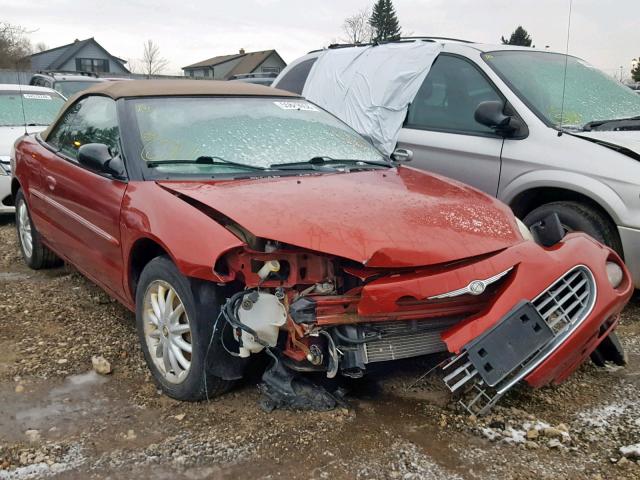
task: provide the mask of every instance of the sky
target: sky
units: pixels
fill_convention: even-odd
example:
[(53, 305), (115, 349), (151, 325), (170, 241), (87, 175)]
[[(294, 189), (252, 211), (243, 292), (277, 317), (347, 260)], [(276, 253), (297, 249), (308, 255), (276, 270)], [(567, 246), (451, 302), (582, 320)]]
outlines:
[[(345, 18), (373, 4), (373, 0), (185, 0), (180, 2), (163, 0), (0, 0), (0, 20), (21, 25), (31, 31), (30, 38), (33, 44), (43, 42), (50, 48), (92, 36), (113, 55), (133, 61), (141, 57), (144, 42), (149, 38), (159, 45), (161, 55), (169, 61), (165, 74), (181, 74), (181, 67), (218, 55), (236, 53), (241, 47), (248, 51), (276, 49), (287, 63), (310, 51), (344, 39), (342, 25)], [(508, 36), (519, 24), (531, 34), (535, 46), (565, 52), (569, 7), (569, 0), (393, 0), (404, 34), (454, 37), (485, 43), (499, 43), (501, 35)], [(619, 78), (621, 65), (623, 77), (628, 77), (632, 59), (640, 57), (640, 0), (573, 0), (570, 35), (569, 52)]]

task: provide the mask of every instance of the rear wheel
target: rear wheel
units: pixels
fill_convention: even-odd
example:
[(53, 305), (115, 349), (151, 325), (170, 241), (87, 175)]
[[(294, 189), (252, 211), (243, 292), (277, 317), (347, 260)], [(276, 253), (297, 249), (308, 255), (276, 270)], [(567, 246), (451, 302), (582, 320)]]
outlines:
[(19, 244), (24, 261), (31, 269), (42, 269), (55, 267), (62, 264), (62, 260), (46, 246), (43, 243), (41, 237), (32, 222), (28, 206), (23, 194), (22, 190), (18, 190), (15, 199), (15, 218)]
[(162, 256), (154, 259), (145, 267), (140, 277), (136, 294), (136, 317), (138, 333), (145, 359), (156, 382), (168, 396), (180, 400), (195, 401), (213, 397), (224, 393), (233, 383), (208, 373), (207, 356), (213, 348), (217, 348), (217, 343), (213, 341), (213, 329), (220, 308), (216, 295), (206, 295), (202, 298), (192, 290), (190, 280), (182, 275), (168, 257)]

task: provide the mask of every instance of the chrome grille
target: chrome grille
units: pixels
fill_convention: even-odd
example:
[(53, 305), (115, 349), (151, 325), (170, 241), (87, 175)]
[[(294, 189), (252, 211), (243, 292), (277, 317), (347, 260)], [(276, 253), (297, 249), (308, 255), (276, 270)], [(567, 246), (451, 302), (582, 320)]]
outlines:
[(553, 331), (557, 335), (574, 323), (579, 321), (587, 315), (595, 299), (595, 286), (592, 273), (585, 266), (580, 266), (571, 270), (562, 277), (546, 290), (532, 302), (542, 317)]
[(460, 320), (460, 318), (449, 318), (445, 319), (436, 319), (402, 322), (395, 321), (375, 323), (375, 329), (382, 331), (382, 338), (378, 340), (373, 340), (364, 344), (365, 363), (372, 363), (414, 357), (448, 350), (441, 338), (442, 332)]

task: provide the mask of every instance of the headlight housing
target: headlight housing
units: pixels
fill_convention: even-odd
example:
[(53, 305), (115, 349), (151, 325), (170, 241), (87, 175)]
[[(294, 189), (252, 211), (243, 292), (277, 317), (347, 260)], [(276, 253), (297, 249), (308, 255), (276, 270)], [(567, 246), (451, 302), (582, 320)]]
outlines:
[(616, 263), (612, 261), (606, 261), (606, 271), (608, 279), (612, 287), (615, 288), (619, 287), (623, 280), (624, 276), (623, 270), (621, 266)]
[(534, 241), (533, 235), (532, 234), (528, 228), (520, 219), (516, 218), (516, 222), (518, 226), (519, 231), (523, 239), (527, 240)]

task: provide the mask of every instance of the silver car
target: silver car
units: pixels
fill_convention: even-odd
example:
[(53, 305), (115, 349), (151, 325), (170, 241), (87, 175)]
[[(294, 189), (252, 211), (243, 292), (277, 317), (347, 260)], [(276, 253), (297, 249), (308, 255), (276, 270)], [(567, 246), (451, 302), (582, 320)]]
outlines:
[[(411, 159), (414, 166), (463, 181), (497, 197), (509, 205), (526, 224), (531, 225), (553, 212), (557, 213), (566, 230), (583, 230), (622, 254), (633, 275), (635, 286), (640, 289), (640, 95), (578, 58), (542, 50), (501, 45), (487, 45), (461, 41), (423, 38), (422, 41), (442, 43), (442, 49), (408, 109), (406, 118), (397, 140), (396, 158)], [(273, 83), (274, 87), (301, 93), (314, 63), (324, 51), (316, 51), (292, 62)]]

